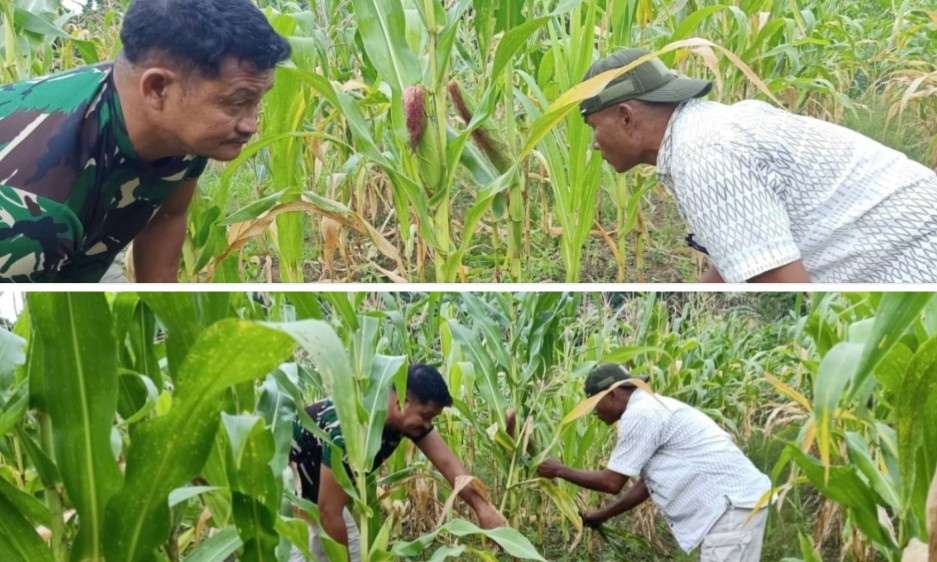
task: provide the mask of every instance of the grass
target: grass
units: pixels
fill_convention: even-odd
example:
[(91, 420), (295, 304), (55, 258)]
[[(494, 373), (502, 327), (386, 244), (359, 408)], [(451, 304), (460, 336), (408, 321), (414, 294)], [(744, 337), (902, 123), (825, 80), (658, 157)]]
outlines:
[(857, 131), (889, 147), (902, 152), (911, 159), (918, 162), (927, 163), (930, 157), (928, 146), (931, 139), (931, 125), (913, 112), (909, 111), (900, 119), (896, 117), (890, 123), (887, 118), (889, 108), (880, 97), (866, 95), (857, 102), (865, 107), (856, 113), (846, 112), (843, 121), (839, 124)]

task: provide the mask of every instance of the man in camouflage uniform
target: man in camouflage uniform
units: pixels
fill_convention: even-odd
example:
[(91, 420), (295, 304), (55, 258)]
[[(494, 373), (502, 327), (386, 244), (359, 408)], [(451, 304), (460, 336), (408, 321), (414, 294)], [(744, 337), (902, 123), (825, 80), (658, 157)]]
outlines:
[[(469, 473), (433, 426), (432, 421), (453, 403), (445, 381), (437, 369), (429, 365), (413, 364), (408, 367), (406, 403), (401, 409), (395, 389), (390, 390), (388, 409), (380, 447), (374, 459), (373, 470), (377, 470), (395, 451), (405, 439), (411, 440), (451, 484), (455, 485), (456, 479)], [(301, 513), (309, 527), (309, 548), (315, 562), (329, 561), (322, 544), (321, 531), (347, 548), (349, 562), (359, 562), (361, 558), (358, 528), (348, 509), (352, 499), (337, 481), (333, 468), (340, 459), (333, 457), (333, 446), (295, 421), (290, 461), (300, 484), (302, 497), (317, 505), (321, 524), (321, 530), (308, 515)], [(345, 443), (340, 422), (332, 400), (326, 399), (315, 403), (305, 409), (310, 418), (329, 439), (338, 452), (344, 453)], [(474, 486), (466, 486), (458, 494), (474, 511), (482, 528), (490, 529), (507, 525), (505, 518)], [(290, 562), (302, 562), (306, 559), (294, 545), (289, 558)]]
[(121, 34), (124, 49), (115, 62), (80, 68), (67, 73), (0, 87), (0, 281), (27, 282), (98, 282), (119, 252), (135, 240), (134, 262), (138, 281), (175, 281), (186, 227), (186, 213), (198, 179), (209, 159), (233, 160), (256, 130), (259, 101), (272, 85), (274, 66), (289, 57), (290, 47), (270, 26), (263, 14), (248, 0), (137, 0), (129, 7)]

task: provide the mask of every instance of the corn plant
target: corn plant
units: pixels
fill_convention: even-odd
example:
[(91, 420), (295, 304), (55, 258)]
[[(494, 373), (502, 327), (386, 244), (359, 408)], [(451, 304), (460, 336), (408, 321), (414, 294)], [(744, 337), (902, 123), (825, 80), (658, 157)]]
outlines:
[(925, 507), (931, 478), (937, 465), (937, 457), (932, 449), (937, 422), (934, 416), (934, 307), (932, 294), (897, 293), (881, 295), (850, 295), (845, 307), (831, 295), (816, 299), (806, 330), (822, 358), (815, 366), (813, 399), (779, 383), (778, 390), (801, 403), (811, 416), (776, 469), (776, 474), (788, 463), (796, 466), (790, 478), (803, 475), (823, 494), (844, 507), (850, 522), (890, 560), (900, 560), (904, 548), (913, 539), (927, 541)]
[[(314, 430), (302, 406), (328, 395), (335, 399), (346, 436), (349, 471), (336, 470), (353, 503), (367, 559), (451, 557), (497, 558), (482, 541), (495, 540), (506, 556), (571, 561), (604, 557), (681, 560), (649, 504), (594, 531), (582, 528), (577, 512), (603, 501), (598, 495), (537, 478), (533, 468), (548, 455), (582, 468), (600, 468), (614, 441), (614, 429), (584, 415), (582, 380), (594, 364), (613, 361), (649, 376), (653, 390), (698, 407), (731, 433), (756, 464), (772, 475), (776, 491), (765, 556), (828, 560), (838, 538), (822, 531), (831, 518), (844, 521), (838, 542), (849, 560), (900, 558), (902, 550), (929, 540), (925, 502), (934, 473), (931, 345), (935, 328), (935, 301), (930, 293), (771, 295), (584, 293), (321, 293), (125, 293), (30, 294), (12, 330), (0, 330), (0, 548), (10, 560), (119, 559), (280, 559), (291, 548), (307, 549), (307, 524), (292, 514), (295, 507), (316, 518), (316, 506), (297, 496), (287, 464), (294, 421)], [(484, 533), (469, 523), (451, 488), (411, 446), (401, 446), (377, 474), (367, 477), (386, 414), (389, 383), (405, 393), (404, 366), (409, 362), (433, 363), (445, 374), (455, 403), (436, 420), (436, 428), (472, 473), (481, 479), (514, 528)]]

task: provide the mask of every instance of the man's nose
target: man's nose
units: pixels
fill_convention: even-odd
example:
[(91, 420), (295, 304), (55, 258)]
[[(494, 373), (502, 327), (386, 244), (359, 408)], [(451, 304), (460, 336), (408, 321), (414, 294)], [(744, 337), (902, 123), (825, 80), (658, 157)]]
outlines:
[(259, 104), (253, 107), (250, 112), (239, 120), (236, 126), (236, 130), (239, 134), (246, 135), (252, 135), (256, 134), (258, 130), (259, 110)]

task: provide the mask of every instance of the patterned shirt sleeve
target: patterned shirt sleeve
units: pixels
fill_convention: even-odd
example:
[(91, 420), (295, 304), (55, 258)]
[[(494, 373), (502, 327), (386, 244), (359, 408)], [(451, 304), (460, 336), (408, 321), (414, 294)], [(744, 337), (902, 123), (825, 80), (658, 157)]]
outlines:
[(656, 451), (659, 445), (666, 422), (666, 416), (656, 414), (647, 408), (637, 408), (625, 414), (618, 424), (618, 437), (616, 445), (612, 452), (607, 466), (609, 470), (631, 477), (639, 477), (642, 470)]
[(690, 229), (707, 249), (713, 264), (726, 282), (744, 282), (760, 274), (798, 260), (801, 256), (791, 232), (789, 216), (775, 191), (771, 188), (768, 168), (755, 151), (729, 142), (699, 143), (686, 147), (681, 155), (683, 162), (681, 177), (675, 177), (675, 188), (679, 207)]

